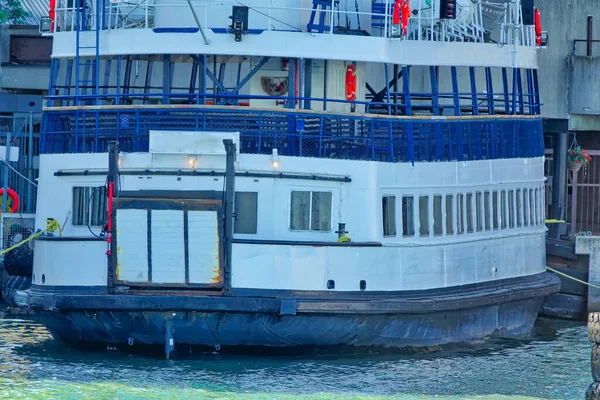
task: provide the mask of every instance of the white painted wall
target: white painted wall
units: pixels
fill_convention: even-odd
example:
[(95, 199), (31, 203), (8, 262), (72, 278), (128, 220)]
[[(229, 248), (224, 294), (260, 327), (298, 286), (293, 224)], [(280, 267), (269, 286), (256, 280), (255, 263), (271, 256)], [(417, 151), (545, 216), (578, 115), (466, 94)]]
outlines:
[[(409, 164), (285, 157), (280, 157), (278, 171), (290, 173), (348, 176), (353, 180), (349, 183), (265, 178), (236, 178), (236, 191), (258, 191), (258, 230), (256, 235), (235, 235), (240, 238), (310, 241), (333, 241), (337, 239), (337, 222), (344, 222), (353, 241), (381, 241), (386, 247), (382, 249), (330, 248), (241, 245), (234, 246), (234, 287), (264, 287), (272, 284), (278, 288), (321, 290), (328, 279), (336, 279), (336, 290), (354, 290), (360, 279), (367, 280), (367, 290), (397, 290), (456, 285), (530, 274), (543, 271), (545, 266), (543, 196), (532, 199), (535, 223), (501, 229), (493, 229), (457, 234), (455, 221), (453, 235), (435, 236), (431, 228), (428, 237), (402, 237), (402, 214), (397, 206), (396, 223), (399, 231), (396, 237), (382, 237), (381, 196), (392, 194), (399, 200), (402, 195), (419, 195), (451, 194), (456, 199), (460, 193), (522, 189), (536, 189), (544, 186), (543, 158), (455, 162), (417, 163), (413, 167)], [(107, 169), (108, 154), (50, 154), (41, 156), (36, 228), (43, 228), (48, 217), (63, 221), (72, 211), (72, 187), (82, 185), (102, 186), (106, 183), (104, 176), (54, 177), (56, 170)], [(290, 207), (290, 191), (300, 188), (332, 192), (332, 218), (330, 232), (294, 231), (289, 229)], [(223, 190), (223, 177), (129, 176), (121, 176), (123, 190), (150, 189), (189, 190)], [(187, 156), (162, 156), (143, 153), (131, 153), (122, 162), (121, 169), (189, 169)], [(241, 154), (237, 158), (237, 171), (274, 171), (270, 156)], [(225, 159), (221, 156), (199, 156), (196, 166), (201, 170), (224, 170)], [(70, 236), (90, 236), (86, 226), (73, 226), (69, 219), (64, 228), (64, 234)], [(94, 276), (101, 285), (106, 258), (103, 251), (96, 259)], [(67, 273), (77, 266), (57, 263), (51, 266)], [(419, 221), (418, 201), (415, 201), (415, 220)], [(74, 264), (91, 257), (72, 258)], [(429, 216), (434, 212), (430, 202)], [(97, 234), (100, 227), (92, 227)]]

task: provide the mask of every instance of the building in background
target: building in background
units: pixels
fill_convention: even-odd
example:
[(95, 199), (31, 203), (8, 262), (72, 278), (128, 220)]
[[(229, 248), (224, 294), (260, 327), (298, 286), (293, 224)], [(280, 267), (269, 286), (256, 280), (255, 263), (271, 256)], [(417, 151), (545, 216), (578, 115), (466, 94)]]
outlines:
[[(541, 17), (543, 29), (548, 31), (549, 45), (538, 53), (540, 94), (543, 101), (541, 109), (545, 122), (547, 157), (546, 165), (548, 214), (552, 218), (566, 219), (571, 225), (572, 232), (589, 231), (600, 234), (600, 138), (597, 134), (600, 130), (600, 2), (568, 0), (564, 1), (546, 0), (535, 0), (535, 7), (543, 10)], [(593, 160), (588, 168), (582, 168), (579, 172), (566, 171), (566, 156), (568, 148), (577, 144), (591, 152)], [(563, 161), (557, 163), (561, 174), (557, 176), (554, 170), (554, 153), (558, 150), (563, 157), (558, 159)], [(556, 186), (568, 189), (561, 192), (553, 189), (554, 175), (559, 177)]]
[(0, 161), (0, 188), (4, 190), (9, 187), (17, 192), (20, 198), (19, 216), (7, 212), (1, 214), (0, 223), (0, 249), (4, 248), (18, 229), (22, 226), (33, 228), (33, 215), (36, 207), (36, 188), (34, 182), (38, 175), (38, 148), (41, 125), (42, 99), (47, 94), (50, 69), (50, 57), (52, 49), (52, 37), (43, 37), (39, 31), (39, 23), (41, 18), (48, 15), (48, 5), (46, 1), (30, 0), (22, 0), (21, 5), (28, 14), (22, 24), (14, 24), (10, 21), (0, 27), (0, 159), (6, 160), (6, 141), (10, 136), (11, 146), (18, 147), (18, 161), (9, 162), (10, 167)]

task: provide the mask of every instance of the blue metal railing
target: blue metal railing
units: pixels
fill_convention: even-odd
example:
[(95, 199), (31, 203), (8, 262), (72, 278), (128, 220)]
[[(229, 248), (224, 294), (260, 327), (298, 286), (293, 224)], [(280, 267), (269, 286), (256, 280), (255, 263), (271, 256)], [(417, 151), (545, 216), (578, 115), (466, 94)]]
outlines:
[(445, 119), (385, 117), (346, 114), (312, 113), (278, 110), (269, 111), (238, 108), (199, 106), (177, 108), (146, 107), (132, 108), (112, 107), (108, 109), (89, 108), (83, 109), (49, 109), (44, 114), (44, 125), (40, 153), (65, 153), (106, 152), (110, 141), (118, 139), (124, 152), (148, 151), (150, 130), (241, 132), (240, 152), (251, 154), (271, 154), (275, 147), (281, 156), (291, 156), (391, 162), (421, 162), (531, 157), (538, 157), (544, 154), (542, 119), (526, 117), (491, 117)]

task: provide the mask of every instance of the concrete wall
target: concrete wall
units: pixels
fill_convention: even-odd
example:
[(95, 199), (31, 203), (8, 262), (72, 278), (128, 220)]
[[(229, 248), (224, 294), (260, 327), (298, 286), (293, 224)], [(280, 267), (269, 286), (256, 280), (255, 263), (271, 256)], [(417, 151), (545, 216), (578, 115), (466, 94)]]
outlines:
[[(564, 119), (568, 117), (569, 106), (568, 102), (570, 86), (577, 86), (584, 87), (586, 83), (600, 78), (600, 70), (589, 70), (589, 74), (579, 75), (575, 82), (570, 83), (570, 60), (572, 59), (574, 39), (587, 39), (587, 16), (592, 15), (595, 19), (594, 30), (594, 39), (600, 39), (600, 1), (572, 0), (536, 0), (535, 5), (541, 12), (542, 30), (548, 31), (549, 39), (549, 44), (547, 48), (538, 51), (539, 76), (541, 100), (543, 104), (542, 113), (544, 117)], [(596, 44), (593, 49), (597, 56), (600, 56), (600, 45)], [(596, 91), (592, 104), (600, 101), (600, 94)], [(577, 46), (585, 47), (585, 43), (581, 43)], [(579, 49), (578, 54), (584, 53)]]
[(24, 91), (31, 93), (42, 94), (48, 90), (50, 64), (11, 64), (10, 39), (11, 35), (17, 35), (38, 36), (40, 35), (37, 27), (29, 26), (7, 25), (0, 25), (0, 92), (7, 92), (18, 93)]

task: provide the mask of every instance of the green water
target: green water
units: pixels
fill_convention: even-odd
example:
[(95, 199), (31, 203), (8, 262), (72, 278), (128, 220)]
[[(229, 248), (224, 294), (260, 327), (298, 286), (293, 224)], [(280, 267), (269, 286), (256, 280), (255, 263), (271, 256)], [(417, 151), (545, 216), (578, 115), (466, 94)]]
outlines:
[(0, 399), (282, 399), (578, 399), (582, 399), (591, 379), (589, 367), (591, 345), (588, 340), (586, 325), (540, 319), (531, 337), (519, 340), (489, 342), (475, 349), (466, 349), (416, 356), (392, 354), (308, 356), (304, 357), (195, 355), (181, 360), (164, 360), (154, 357), (129, 355), (115, 351), (90, 352), (70, 349), (53, 340), (46, 330), (32, 318), (0, 317)]

